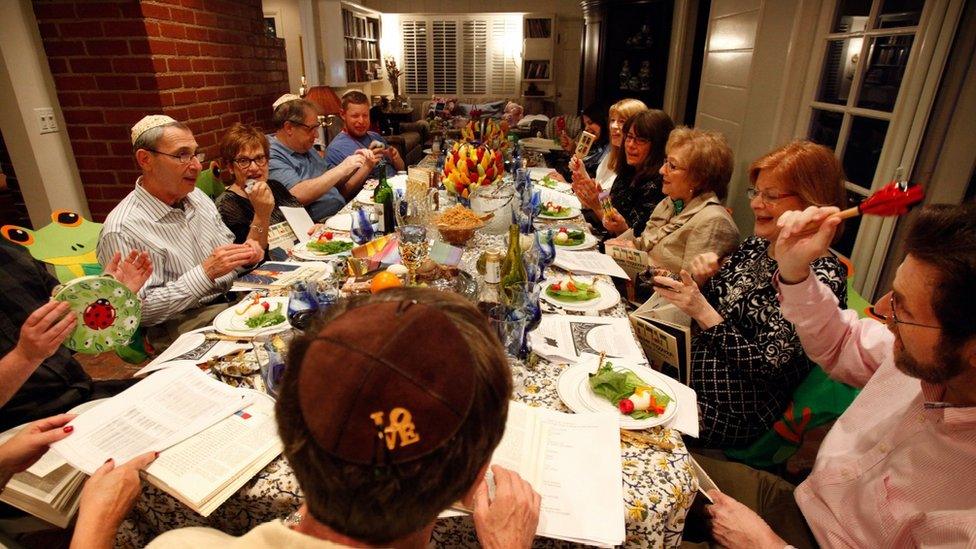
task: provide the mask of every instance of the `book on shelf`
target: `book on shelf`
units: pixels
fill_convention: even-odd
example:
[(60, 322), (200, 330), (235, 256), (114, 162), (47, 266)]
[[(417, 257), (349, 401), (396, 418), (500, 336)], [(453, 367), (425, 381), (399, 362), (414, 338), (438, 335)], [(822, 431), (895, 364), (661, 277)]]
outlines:
[(655, 292), (646, 302), (629, 315), (634, 331), (650, 362), (664, 373), (690, 387), (691, 361), (691, 318)]
[[(601, 546), (619, 545), (625, 541), (625, 510), (623, 501), (619, 425), (617, 414), (570, 414), (530, 406), (513, 400), (509, 405), (508, 417), (503, 438), (491, 458), (491, 463), (515, 471), (539, 493), (542, 500), (537, 535), (573, 542)], [(458, 503), (457, 508), (470, 512), (464, 505)], [(489, 481), (489, 493), (493, 493), (493, 484)]]
[[(159, 456), (143, 473), (148, 482), (166, 492), (202, 516), (209, 515), (280, 454), (282, 447), (276, 428), (273, 399), (262, 393), (229, 387), (205, 375), (194, 366), (172, 368), (156, 373), (113, 398), (87, 403), (71, 412), (81, 414), (70, 423), (77, 426), (72, 436), (59, 442), (28, 470), (14, 476), (0, 495), (0, 500), (59, 527), (67, 527), (77, 513), (80, 495), (88, 472), (93, 472), (111, 455), (120, 464), (153, 448), (163, 448)], [(187, 412), (170, 414), (176, 404)], [(0, 435), (0, 439), (13, 435), (19, 427)], [(205, 394), (208, 387), (221, 395)], [(64, 450), (65, 441), (74, 445)], [(175, 437), (165, 433), (182, 432)]]

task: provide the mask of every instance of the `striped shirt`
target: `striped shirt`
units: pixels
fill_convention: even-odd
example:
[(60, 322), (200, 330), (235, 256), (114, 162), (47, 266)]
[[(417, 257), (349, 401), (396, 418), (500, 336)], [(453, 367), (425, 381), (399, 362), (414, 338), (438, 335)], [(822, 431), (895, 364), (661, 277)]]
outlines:
[(825, 285), (812, 276), (797, 285), (778, 284), (783, 316), (794, 323), (806, 353), (834, 378), (864, 389), (823, 439), (812, 474), (794, 491), (796, 500), (818, 542), (825, 547), (973, 547), (976, 543), (976, 428), (976, 407), (946, 406), (940, 402), (946, 387), (927, 383), (901, 373), (895, 365), (893, 354), (894, 335), (882, 324), (871, 319), (858, 320), (855, 312), (838, 308), (836, 299)]
[(233, 243), (234, 235), (224, 224), (213, 202), (200, 189), (194, 189), (183, 201), (184, 209), (171, 207), (152, 195), (141, 186), (141, 177), (134, 188), (109, 214), (102, 228), (97, 248), (97, 254), (100, 264), (107, 265), (117, 251), (124, 257), (132, 250), (145, 250), (150, 254), (154, 271), (139, 293), (143, 301), (142, 325), (151, 326), (164, 322), (181, 312), (212, 300), (227, 289), (237, 275), (234, 271), (212, 281), (205, 272), (201, 263), (219, 246)]

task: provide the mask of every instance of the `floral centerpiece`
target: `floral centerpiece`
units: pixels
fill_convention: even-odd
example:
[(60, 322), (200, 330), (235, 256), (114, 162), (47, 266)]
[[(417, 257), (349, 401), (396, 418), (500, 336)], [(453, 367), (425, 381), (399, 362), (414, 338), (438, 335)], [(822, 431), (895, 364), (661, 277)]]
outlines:
[(384, 60), (388, 80), (390, 82), (395, 102), (400, 99), (399, 91), (399, 79), (402, 73), (401, 72), (397, 65), (396, 60), (393, 56), (387, 56)]
[(477, 146), (467, 143), (456, 143), (445, 159), (444, 176), (444, 185), (449, 192), (467, 200), (479, 187), (493, 184), (500, 180), (504, 172), (502, 154), (501, 150), (493, 150), (483, 145)]

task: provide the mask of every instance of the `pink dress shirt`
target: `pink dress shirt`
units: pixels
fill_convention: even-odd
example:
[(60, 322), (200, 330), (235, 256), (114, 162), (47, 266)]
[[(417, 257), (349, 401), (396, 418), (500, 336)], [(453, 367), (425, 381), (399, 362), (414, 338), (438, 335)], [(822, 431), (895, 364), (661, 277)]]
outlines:
[(825, 547), (976, 547), (976, 407), (953, 407), (941, 402), (945, 386), (928, 384), (899, 372), (893, 361), (894, 336), (882, 323), (869, 319), (859, 320), (854, 311), (839, 309), (833, 293), (813, 276), (796, 285), (783, 284), (775, 277), (784, 318), (794, 323), (805, 352), (833, 378), (864, 389), (834, 425), (821, 445), (812, 474), (795, 490), (795, 498), (818, 542)]

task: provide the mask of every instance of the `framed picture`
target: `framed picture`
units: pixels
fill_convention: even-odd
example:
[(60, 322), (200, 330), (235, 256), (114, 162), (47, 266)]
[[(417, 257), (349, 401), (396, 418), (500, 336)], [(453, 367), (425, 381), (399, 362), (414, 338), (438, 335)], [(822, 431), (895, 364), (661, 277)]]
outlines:
[(283, 32), (280, 19), (280, 14), (277, 10), (273, 12), (264, 12), (264, 28), (267, 36), (277, 38), (283, 38)]

